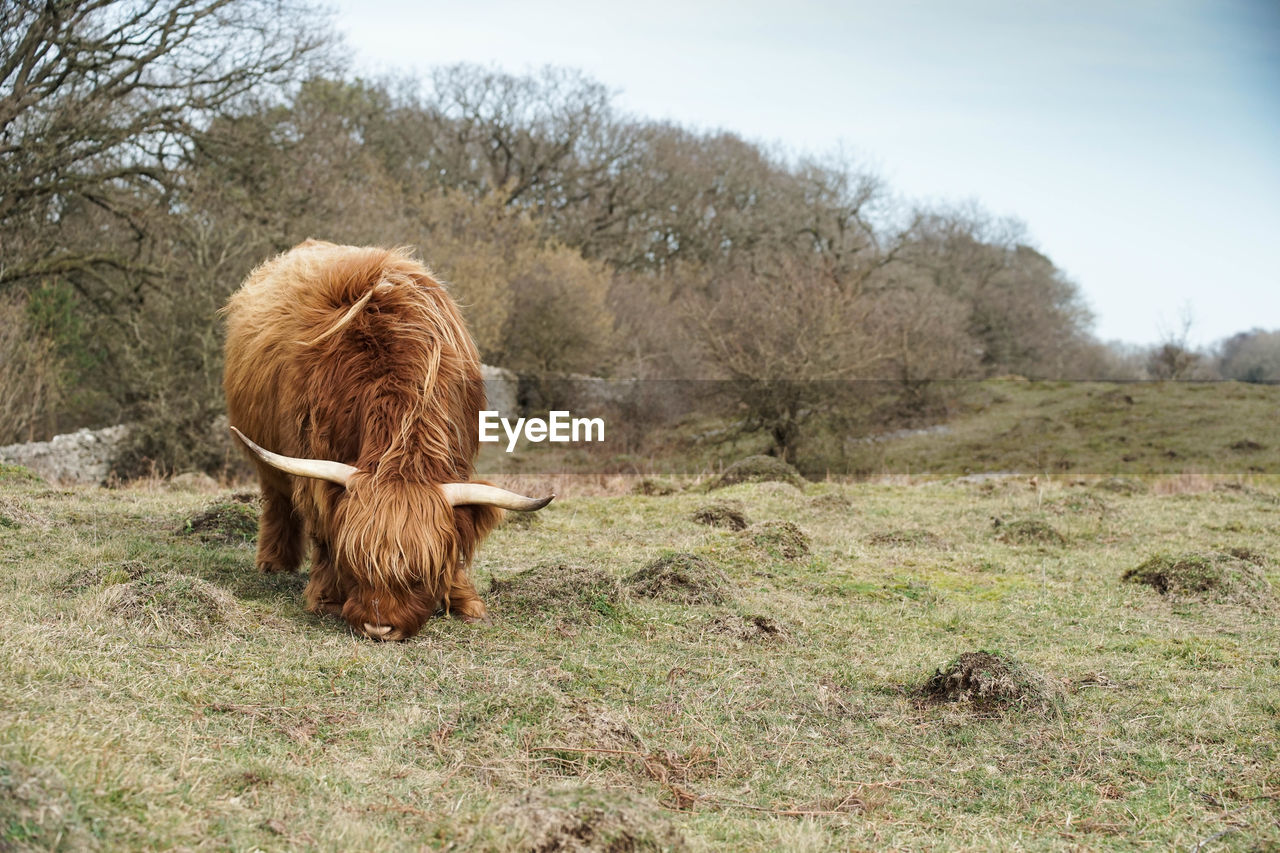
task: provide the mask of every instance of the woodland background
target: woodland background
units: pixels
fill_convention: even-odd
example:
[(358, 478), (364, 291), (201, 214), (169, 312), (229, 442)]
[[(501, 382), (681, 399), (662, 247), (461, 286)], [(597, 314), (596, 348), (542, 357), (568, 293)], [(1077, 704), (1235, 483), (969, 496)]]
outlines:
[[(738, 431), (760, 435), (768, 451), (811, 471), (827, 464), (814, 449), (823, 435), (868, 434), (945, 419), (965, 381), (1013, 375), (1035, 379), (1155, 380), (1190, 379), (1280, 380), (1280, 331), (1246, 330), (1202, 352), (1187, 345), (1191, 317), (1150, 349), (1097, 341), (1080, 290), (1028, 240), (1020, 223), (994, 218), (975, 206), (941, 208), (916, 205), (854, 162), (771, 149), (728, 132), (707, 132), (622, 113), (606, 87), (574, 70), (554, 67), (522, 75), (474, 65), (438, 67), (422, 78), (353, 76), (323, 14), (304, 0), (162, 0), (158, 2), (5, 0), (0, 10), (0, 445), (121, 422), (135, 425), (115, 465), (121, 476), (216, 468), (226, 462), (207, 437), (222, 408), (220, 306), (254, 265), (310, 236), (355, 244), (413, 245), (461, 302), (484, 359), (534, 381), (574, 374), (640, 380), (715, 380), (716, 396), (688, 390), (684, 403), (720, 406)], [(1151, 305), (1153, 317), (1178, 306)]]

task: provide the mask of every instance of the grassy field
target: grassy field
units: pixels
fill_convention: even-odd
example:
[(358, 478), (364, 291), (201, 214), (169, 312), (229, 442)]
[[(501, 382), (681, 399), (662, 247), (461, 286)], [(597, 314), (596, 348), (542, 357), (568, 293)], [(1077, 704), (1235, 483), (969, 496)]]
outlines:
[[(623, 480), (563, 478), (562, 497), (538, 515), (512, 518), (482, 548), (475, 568), (494, 620), (478, 627), (438, 618), (409, 643), (375, 644), (301, 608), (305, 576), (264, 576), (253, 571), (254, 497), (231, 489), (189, 492), (156, 481), (119, 489), (59, 488), (0, 467), (0, 849), (798, 849), (1279, 849), (1280, 834), (1280, 477), (1257, 473), (1131, 477), (890, 478), (860, 483), (697, 485), (666, 495), (627, 494)], [(1242, 415), (1223, 424), (1254, 443), (1274, 443)], [(961, 421), (947, 441), (969, 440)]]
[(1207, 473), (1280, 473), (1280, 386), (1226, 382), (1138, 382), (1130, 383), (987, 381), (958, 394), (961, 410), (943, 433), (914, 436), (891, 442), (863, 444), (853, 455), (853, 467), (868, 472), (925, 472), (959, 474), (987, 471), (1013, 471), (1107, 475)]

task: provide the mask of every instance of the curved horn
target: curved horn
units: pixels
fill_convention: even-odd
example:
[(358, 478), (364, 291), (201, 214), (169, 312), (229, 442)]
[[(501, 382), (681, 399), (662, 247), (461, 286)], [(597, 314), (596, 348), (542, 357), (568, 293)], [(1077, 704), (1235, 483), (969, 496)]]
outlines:
[(249, 439), (235, 427), (231, 425), (230, 429), (240, 441), (265, 463), (277, 469), (294, 475), (327, 480), (345, 487), (350, 477), (360, 469), (343, 463), (325, 460), (298, 458), (285, 456), (268, 451)]
[(543, 508), (554, 498), (555, 494), (542, 498), (531, 498), (494, 486), (476, 483), (446, 483), (439, 486), (451, 506), (468, 505), (488, 505), (510, 510), (523, 511), (534, 511)]

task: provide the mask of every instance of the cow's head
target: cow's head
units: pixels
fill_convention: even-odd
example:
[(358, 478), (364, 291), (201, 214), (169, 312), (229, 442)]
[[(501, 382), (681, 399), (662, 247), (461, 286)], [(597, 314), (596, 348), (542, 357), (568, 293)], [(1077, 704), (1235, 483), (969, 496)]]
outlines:
[(331, 526), (326, 534), (333, 547), (331, 555), (337, 577), (334, 585), (345, 599), (340, 606), (343, 618), (356, 630), (376, 640), (408, 639), (442, 605), (447, 608), (456, 573), (464, 571), (475, 545), (476, 514), (488, 508), (533, 512), (547, 505), (555, 495), (538, 500), (482, 483), (422, 483), (372, 474), (350, 465), (334, 461), (283, 456), (261, 448), (234, 427), (230, 429), (263, 463), (287, 473), (342, 485), (341, 497), (324, 523)]

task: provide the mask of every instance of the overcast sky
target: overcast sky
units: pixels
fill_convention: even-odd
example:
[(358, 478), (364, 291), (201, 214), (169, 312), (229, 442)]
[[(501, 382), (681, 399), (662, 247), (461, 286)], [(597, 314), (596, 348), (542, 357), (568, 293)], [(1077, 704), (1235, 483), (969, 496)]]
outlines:
[(1193, 316), (1192, 341), (1203, 344), (1251, 327), (1280, 328), (1280, 0), (1116, 0), (945, 2), (793, 0), (771, 2), (470, 0), (338, 0), (336, 24), (355, 54), (357, 71), (414, 73), (442, 63), (475, 62), (518, 73), (553, 64), (578, 68), (615, 90), (621, 110), (705, 129), (723, 128), (794, 153), (827, 154), (841, 149), (884, 177), (892, 191), (908, 200), (945, 203), (976, 201), (993, 214), (1024, 220), (1033, 243), (1079, 284), (1096, 316), (1098, 337), (1146, 344), (1179, 327), (1184, 308)]

